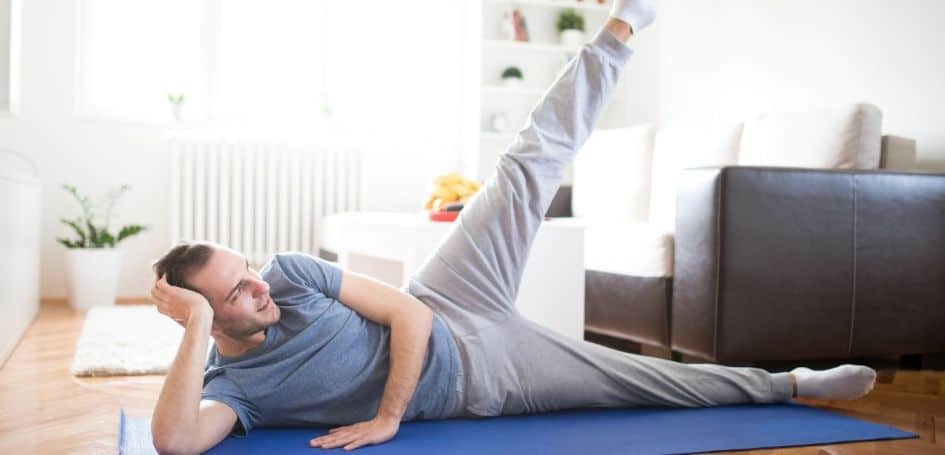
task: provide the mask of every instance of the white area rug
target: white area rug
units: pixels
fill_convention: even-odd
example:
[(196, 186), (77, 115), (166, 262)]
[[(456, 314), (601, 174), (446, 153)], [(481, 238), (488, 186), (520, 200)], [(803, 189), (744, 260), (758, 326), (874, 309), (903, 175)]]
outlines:
[(125, 375), (161, 374), (166, 373), (176, 354), (184, 332), (183, 328), (169, 318), (159, 313), (154, 305), (117, 305), (113, 306), (92, 307), (87, 312), (83, 328), (80, 334), (71, 371), (75, 376), (102, 376)]

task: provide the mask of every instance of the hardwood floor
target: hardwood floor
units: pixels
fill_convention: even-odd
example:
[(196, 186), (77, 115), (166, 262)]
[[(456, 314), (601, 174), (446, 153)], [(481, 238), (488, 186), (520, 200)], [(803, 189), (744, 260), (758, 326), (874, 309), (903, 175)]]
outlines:
[[(85, 317), (64, 304), (44, 303), (32, 325), (0, 372), (0, 454), (93, 453), (117, 453), (118, 410), (123, 407), (132, 416), (150, 416), (164, 377), (162, 375), (100, 378), (75, 378), (69, 372), (75, 345)], [(883, 370), (880, 374), (880, 382), (869, 396), (852, 402), (806, 400), (802, 402), (841, 413), (892, 426), (919, 434), (921, 439), (859, 443), (770, 450), (758, 450), (738, 453), (843, 455), (848, 454), (945, 454), (945, 371), (905, 371)]]

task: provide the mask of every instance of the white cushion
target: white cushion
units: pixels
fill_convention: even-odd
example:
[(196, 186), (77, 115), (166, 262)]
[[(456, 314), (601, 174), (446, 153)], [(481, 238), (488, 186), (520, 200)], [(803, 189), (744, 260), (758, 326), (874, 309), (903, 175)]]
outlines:
[(655, 138), (651, 192), (648, 221), (670, 232), (674, 231), (676, 189), (683, 170), (687, 168), (699, 167), (732, 165), (736, 164), (742, 124), (728, 124), (705, 128), (661, 128)]
[(585, 269), (627, 275), (645, 277), (672, 277), (673, 267), (673, 239), (672, 235), (649, 223), (638, 223), (611, 220), (604, 222), (587, 223), (585, 234)]
[(917, 169), (916, 164), (916, 141), (913, 139), (892, 135), (884, 135), (881, 140), (881, 149), (880, 166), (882, 169), (903, 171), (912, 171)]
[(881, 126), (882, 114), (876, 106), (861, 103), (801, 112), (767, 113), (746, 121), (739, 151), (739, 164), (753, 166), (778, 166), (841, 169), (877, 169), (880, 162)]
[(646, 219), (649, 194), (652, 152), (655, 129), (651, 124), (632, 127), (594, 131), (575, 158), (572, 197), (572, 214), (576, 217), (595, 219), (616, 219), (642, 221)]

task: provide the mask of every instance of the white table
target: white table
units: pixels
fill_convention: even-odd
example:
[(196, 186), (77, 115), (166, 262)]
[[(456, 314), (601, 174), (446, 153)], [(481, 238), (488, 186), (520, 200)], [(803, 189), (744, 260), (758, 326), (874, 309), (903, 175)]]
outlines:
[[(324, 219), (320, 247), (337, 254), (340, 267), (353, 271), (366, 274), (399, 288), (405, 286), (410, 277), (434, 250), (453, 223), (428, 221), (426, 212), (409, 213), (354, 212), (331, 215)], [(583, 339), (584, 321), (584, 226), (578, 221), (571, 219), (553, 219), (544, 221), (538, 231), (524, 270), (516, 304), (522, 314), (532, 320), (562, 334), (578, 339)]]

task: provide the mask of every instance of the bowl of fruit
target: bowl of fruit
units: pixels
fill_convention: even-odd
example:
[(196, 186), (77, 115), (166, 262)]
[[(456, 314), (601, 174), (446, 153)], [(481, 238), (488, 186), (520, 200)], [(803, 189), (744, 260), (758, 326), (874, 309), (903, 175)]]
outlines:
[(458, 173), (454, 172), (436, 177), (431, 185), (429, 195), (423, 205), (423, 209), (429, 211), (429, 218), (434, 221), (454, 221), (466, 203), (473, 197), (480, 187), (478, 182), (468, 179)]

